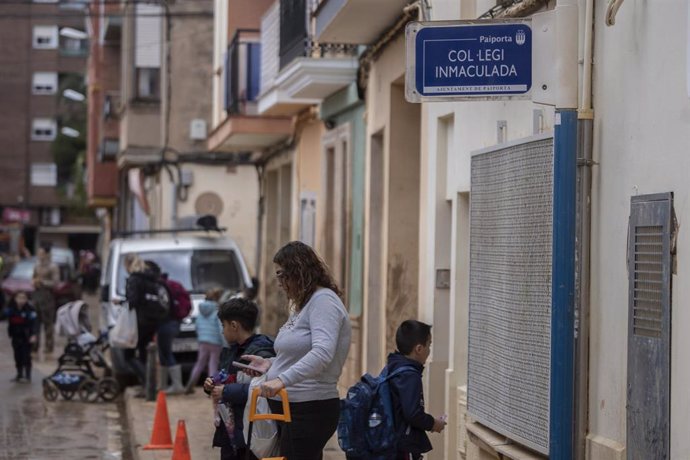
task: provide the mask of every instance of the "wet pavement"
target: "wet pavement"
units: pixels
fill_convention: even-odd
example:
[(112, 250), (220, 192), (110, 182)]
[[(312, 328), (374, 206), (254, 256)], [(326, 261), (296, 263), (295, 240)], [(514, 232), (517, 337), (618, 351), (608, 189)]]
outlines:
[[(83, 459), (116, 460), (131, 460), (127, 439), (122, 399), (109, 403), (90, 403), (79, 401), (78, 396), (74, 395), (74, 400), (66, 401), (60, 395), (55, 402), (46, 401), (43, 397), (41, 381), (46, 375), (50, 375), (57, 367), (57, 359), (64, 347), (65, 339), (56, 337), (56, 348), (52, 356), (34, 355), (33, 380), (31, 384), (10, 382), (15, 373), (12, 349), (6, 330), (8, 324), (3, 320), (0, 324), (0, 460), (33, 460), (52, 459), (79, 460)], [(87, 296), (93, 326), (98, 325), (98, 305), (95, 298)]]

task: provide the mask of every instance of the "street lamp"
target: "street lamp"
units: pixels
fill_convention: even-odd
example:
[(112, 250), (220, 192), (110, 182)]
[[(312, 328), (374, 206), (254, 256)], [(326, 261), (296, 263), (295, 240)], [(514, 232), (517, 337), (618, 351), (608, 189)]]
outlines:
[(59, 34), (64, 37), (79, 40), (84, 40), (88, 38), (88, 34), (85, 32), (74, 28), (68, 27), (64, 27), (60, 29)]
[(82, 94), (74, 90), (70, 89), (67, 89), (63, 91), (63, 96), (68, 99), (74, 101), (81, 102), (85, 101), (86, 97)]
[(80, 136), (80, 132), (77, 130), (66, 126), (61, 128), (61, 134), (62, 134), (68, 137), (74, 138), (78, 138)]

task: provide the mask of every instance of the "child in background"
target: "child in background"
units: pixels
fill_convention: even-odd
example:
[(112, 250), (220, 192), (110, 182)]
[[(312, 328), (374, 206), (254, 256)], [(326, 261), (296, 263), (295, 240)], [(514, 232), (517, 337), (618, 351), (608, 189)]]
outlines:
[(390, 383), (391, 395), (396, 425), (404, 430), (398, 445), (397, 460), (419, 460), (423, 454), (431, 450), (432, 446), (425, 432), (430, 431), (438, 433), (442, 432), (446, 424), (445, 417), (436, 418), (425, 412), (422, 379), (424, 366), (430, 354), (431, 346), (431, 326), (415, 320), (407, 320), (400, 325), (396, 333), (396, 340), (397, 352), (389, 354), (387, 364), (388, 374), (403, 366), (416, 368), (417, 372), (403, 372), (391, 378)]
[(8, 333), (10, 337), (14, 351), (14, 356), (17, 375), (12, 381), (23, 383), (27, 383), (31, 381), (31, 370), (32, 366), (31, 357), (31, 350), (32, 344), (36, 343), (36, 336), (38, 327), (36, 311), (29, 302), (26, 292), (17, 292), (10, 302), (6, 310), (5, 315), (8, 320)]
[(222, 289), (218, 288), (213, 288), (206, 292), (206, 299), (199, 306), (199, 314), (196, 319), (196, 329), (199, 346), (197, 359), (189, 380), (186, 386), (185, 393), (190, 394), (194, 392), (194, 387), (197, 383), (200, 375), (206, 365), (208, 376), (212, 376), (217, 373), (219, 360), (223, 344), (222, 328), (218, 314), (219, 305), (218, 301), (222, 293)]

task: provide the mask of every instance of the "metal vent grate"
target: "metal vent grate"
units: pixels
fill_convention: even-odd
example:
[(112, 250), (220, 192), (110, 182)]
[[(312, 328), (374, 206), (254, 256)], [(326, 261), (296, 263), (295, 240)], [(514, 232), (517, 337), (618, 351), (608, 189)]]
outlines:
[(468, 370), (468, 412), (478, 421), (510, 438), (547, 455), (549, 446), (549, 405), (550, 371), (553, 156), (553, 139), (542, 136), (524, 143), (477, 154), (472, 159), (471, 180), (469, 357)]
[(662, 333), (663, 293), (663, 226), (636, 226), (634, 238), (634, 262), (633, 311), (633, 331), (635, 335), (653, 338), (660, 338)]

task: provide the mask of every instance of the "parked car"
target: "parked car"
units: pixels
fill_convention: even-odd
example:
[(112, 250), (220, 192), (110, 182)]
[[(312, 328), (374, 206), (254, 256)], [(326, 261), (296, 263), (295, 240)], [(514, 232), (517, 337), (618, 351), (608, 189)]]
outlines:
[[(119, 313), (126, 307), (125, 296), (126, 281), (128, 276), (124, 264), (126, 254), (135, 253), (143, 259), (155, 261), (164, 273), (168, 273), (170, 279), (180, 282), (190, 293), (193, 305), (190, 315), (182, 321), (180, 335), (173, 341), (173, 353), (185, 371), (189, 371), (196, 361), (197, 347), (195, 319), (198, 314), (198, 305), (204, 300), (206, 290), (218, 286), (230, 294), (251, 290), (253, 283), (240, 250), (232, 239), (224, 236), (205, 235), (207, 236), (179, 236), (114, 239), (110, 245), (109, 253), (101, 278), (101, 302), (103, 326), (108, 327), (113, 326)], [(118, 380), (124, 383), (131, 381), (132, 374), (125, 362), (122, 349), (111, 347), (113, 370)]]
[[(54, 290), (56, 298), (56, 306), (60, 306), (64, 304), (81, 298), (81, 290), (74, 264), (74, 256), (70, 250), (62, 248), (53, 248), (51, 251), (51, 259), (58, 267), (60, 274), (60, 280)], [(15, 264), (7, 276), (2, 282), (0, 286), (6, 301), (20, 291), (26, 292), (30, 294), (34, 291), (33, 280), (34, 268), (37, 262), (37, 258), (31, 257), (19, 261)]]

